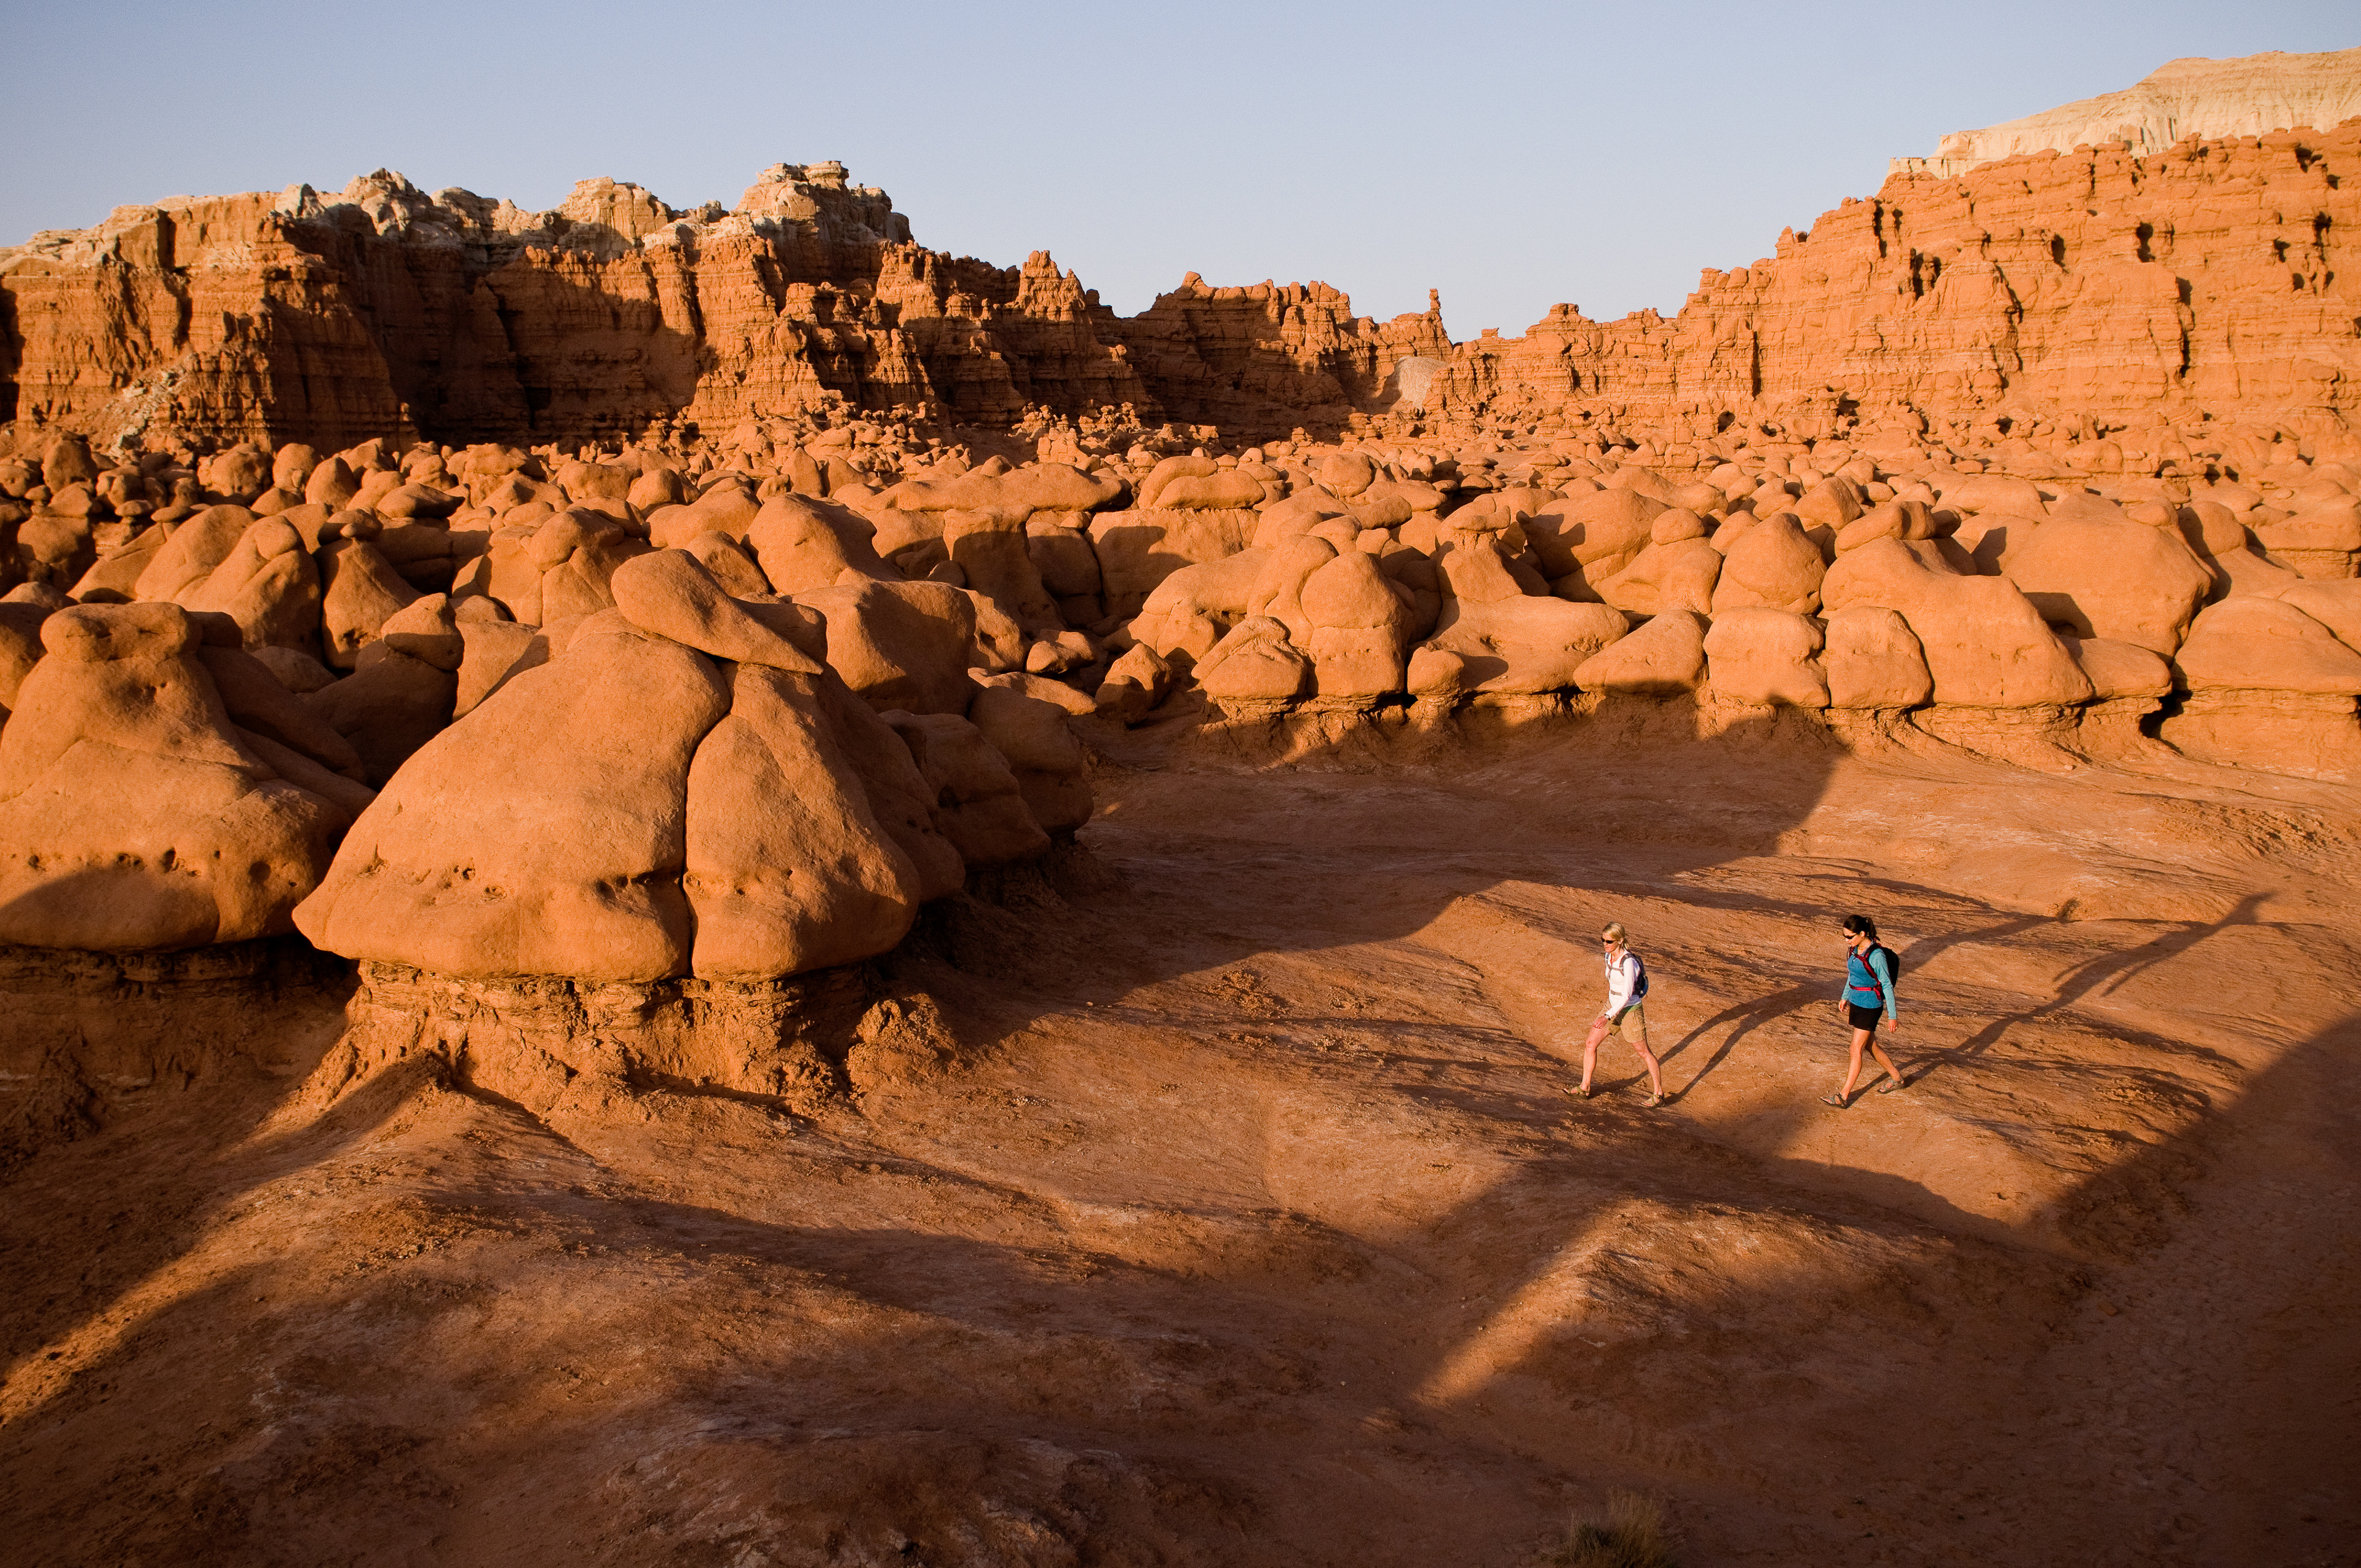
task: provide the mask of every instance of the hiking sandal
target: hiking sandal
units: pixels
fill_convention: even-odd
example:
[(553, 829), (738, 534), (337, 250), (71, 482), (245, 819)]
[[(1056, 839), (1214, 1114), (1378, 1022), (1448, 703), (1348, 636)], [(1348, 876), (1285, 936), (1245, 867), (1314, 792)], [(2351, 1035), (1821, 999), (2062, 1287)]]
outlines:
[(1890, 1093), (1907, 1087), (1910, 1080), (1906, 1076), (1897, 1077), (1889, 1075), (1878, 1087), (1877, 1091), (1882, 1094)]
[(1643, 1102), (1644, 1108), (1658, 1108), (1666, 1102), (1666, 1097), (1661, 1094), (1650, 1093)]
[(1850, 1102), (1849, 1098), (1839, 1093), (1821, 1096), (1822, 1102), (1839, 1109), (1848, 1108)]

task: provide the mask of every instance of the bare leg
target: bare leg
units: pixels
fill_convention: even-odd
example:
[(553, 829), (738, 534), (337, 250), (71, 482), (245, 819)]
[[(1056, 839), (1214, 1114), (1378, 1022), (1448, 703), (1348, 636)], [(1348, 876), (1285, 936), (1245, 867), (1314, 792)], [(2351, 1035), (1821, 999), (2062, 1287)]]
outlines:
[(1578, 1092), (1587, 1097), (1590, 1092), (1598, 1048), (1609, 1028), (1609, 1020), (1602, 1017), (1595, 1020), (1585, 1043), (1581, 1080)]
[(1869, 1041), (1869, 1049), (1892, 1081), (1899, 1085), (1904, 1076), (1872, 1034)]
[(1664, 1091), (1659, 1061), (1645, 1040), (1633, 1041), (1634, 1047), (1644, 1064), (1651, 1081), (1653, 1093), (1659, 1099), (1663, 1099)]
[[(1853, 1094), (1862, 1066), (1864, 1049), (1872, 1046), (1873, 1038), (1872, 1031), (1856, 1028), (1852, 1035), (1849, 1069), (1839, 1094), (1840, 1099), (1849, 1100)], [(1878, 1054), (1883, 1058), (1882, 1049)]]

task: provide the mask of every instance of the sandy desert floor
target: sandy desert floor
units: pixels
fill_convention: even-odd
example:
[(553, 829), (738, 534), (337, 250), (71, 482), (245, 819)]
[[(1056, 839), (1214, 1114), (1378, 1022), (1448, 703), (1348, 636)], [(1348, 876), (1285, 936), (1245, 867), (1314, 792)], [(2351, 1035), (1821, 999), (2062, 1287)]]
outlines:
[[(336, 1030), (334, 994), (249, 1020), (275, 1071), (204, 1083), (16, 1168), (1, 1187), (0, 1558), (22, 1564), (1536, 1564), (1614, 1486), (1664, 1497), (1691, 1563), (2332, 1563), (2361, 1562), (2361, 1029), (2360, 814), (2354, 790), (2170, 760), (2045, 775), (1925, 745), (1858, 756), (1777, 729), (1687, 745), (1600, 723), (1531, 728), (1382, 773), (1351, 748), (1252, 772), (1202, 738), (1107, 737), (1099, 815), (1059, 872), (939, 913), (870, 980), (899, 999), (906, 1048), (856, 1061), (847, 1094), (798, 1113), (730, 1097), (652, 1091), (537, 1119), (494, 1097), (398, 1070), (326, 1104), (303, 1076)], [(1904, 956), (1905, 1091), (1829, 1110), (1845, 1037), (1831, 1014), (1842, 912), (1860, 909)], [(1644, 1110), (1636, 1059), (1610, 1042), (1598, 1100), (1572, 1101), (1570, 1060), (1602, 991), (1594, 932), (1609, 917), (1631, 927), (1674, 1102)]]

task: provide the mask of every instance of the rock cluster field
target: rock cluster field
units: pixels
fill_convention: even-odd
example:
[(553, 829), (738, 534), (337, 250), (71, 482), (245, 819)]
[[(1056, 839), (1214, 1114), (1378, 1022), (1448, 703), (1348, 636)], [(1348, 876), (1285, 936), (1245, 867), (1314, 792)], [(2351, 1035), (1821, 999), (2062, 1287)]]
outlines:
[[(1438, 310), (1375, 323), (1326, 285), (1184, 286), (1123, 319), (1042, 254), (1012, 269), (920, 248), (888, 199), (830, 164), (774, 166), (734, 208), (680, 209), (606, 179), (543, 214), (377, 172), (341, 192), (170, 199), (0, 254), (0, 1189), (12, 1289), (0, 1398), (0, 1527), (24, 1562), (1543, 1563), (1615, 1486), (1663, 1497), (1698, 1561), (2333, 1563), (2356, 1537), (2354, 1015), (2361, 670), (2361, 121), (2160, 145), (2042, 146), (1943, 177), (1916, 166), (1659, 314), (1450, 342)], [(1904, 958), (1905, 1091), (1836, 1110), (1838, 918), (1863, 911)], [(1565, 1098), (1610, 918), (1647, 954), (1672, 1102), (1643, 1111), (1610, 1047), (1607, 1101)]]

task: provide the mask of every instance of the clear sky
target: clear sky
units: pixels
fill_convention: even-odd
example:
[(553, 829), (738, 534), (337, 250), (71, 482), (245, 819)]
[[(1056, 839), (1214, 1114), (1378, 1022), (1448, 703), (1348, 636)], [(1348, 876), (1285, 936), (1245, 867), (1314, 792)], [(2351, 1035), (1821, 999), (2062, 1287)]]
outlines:
[(1348, 291), (1365, 314), (1419, 310), (1437, 287), (1455, 338), (1492, 325), (1515, 334), (1561, 300), (1604, 319), (1650, 304), (1671, 313), (1707, 267), (1734, 268), (1768, 253), (1779, 230), (1880, 185), (1889, 156), (1930, 153), (1938, 137), (2127, 86), (2169, 59), (2361, 45), (2361, 9), (2343, 2), (1922, 5), (1231, 4), (638, 3), (337, 5), (316, 0), (210, 0), (204, 5), (7, 0), (11, 69), (0, 104), (0, 243), (98, 221), (115, 204), (307, 181), (326, 190), (376, 167), (545, 209), (585, 176), (634, 181), (676, 206), (737, 198), (764, 164), (841, 159), (857, 181), (886, 188), (923, 244), (1008, 265), (1045, 247), (1119, 310), (1136, 313), (1192, 269), (1214, 283), (1320, 279)]

